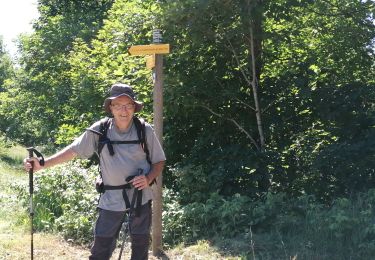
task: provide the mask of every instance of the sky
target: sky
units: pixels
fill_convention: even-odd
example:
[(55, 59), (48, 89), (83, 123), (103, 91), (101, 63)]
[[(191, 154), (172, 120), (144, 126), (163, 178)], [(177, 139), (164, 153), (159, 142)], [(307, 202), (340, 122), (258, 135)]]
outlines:
[(0, 0), (0, 34), (3, 38), (6, 50), (14, 57), (16, 54), (17, 49), (14, 41), (19, 34), (32, 32), (31, 20), (38, 18), (37, 4), (37, 0)]

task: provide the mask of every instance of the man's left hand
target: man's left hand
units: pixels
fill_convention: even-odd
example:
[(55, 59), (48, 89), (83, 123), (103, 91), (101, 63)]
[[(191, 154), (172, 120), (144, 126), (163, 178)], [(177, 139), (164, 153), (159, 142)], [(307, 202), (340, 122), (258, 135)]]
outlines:
[(142, 190), (148, 187), (149, 187), (149, 181), (147, 177), (148, 176), (142, 175), (138, 176), (137, 176), (133, 178), (131, 182), (135, 188), (139, 189), (137, 190)]

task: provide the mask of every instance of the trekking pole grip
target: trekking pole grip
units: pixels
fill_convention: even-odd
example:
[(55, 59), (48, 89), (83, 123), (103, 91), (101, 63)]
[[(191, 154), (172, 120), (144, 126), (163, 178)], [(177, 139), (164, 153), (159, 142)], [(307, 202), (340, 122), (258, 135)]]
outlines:
[[(44, 158), (41, 152), (40, 152), (33, 147), (28, 147), (30, 148), (26, 148), (29, 154), (29, 158), (35, 157), (34, 156), (34, 152), (38, 160), (40, 165), (43, 166), (44, 166), (45, 162)], [(29, 171), (29, 187), (30, 195), (32, 195), (34, 190), (33, 183), (33, 178), (34, 162), (32, 161), (30, 161), (31, 166), (32, 166)]]
[[(29, 190), (30, 194), (33, 194), (33, 173), (34, 163), (32, 160), (30, 163), (32, 167), (29, 170)], [(33, 156), (33, 152), (34, 148), (27, 148), (29, 154), (29, 158), (32, 158)]]

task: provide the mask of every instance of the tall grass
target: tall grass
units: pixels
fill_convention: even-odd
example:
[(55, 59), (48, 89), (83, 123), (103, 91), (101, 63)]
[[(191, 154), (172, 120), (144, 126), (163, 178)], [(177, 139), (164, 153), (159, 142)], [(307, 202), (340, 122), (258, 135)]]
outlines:
[(28, 222), (28, 218), (26, 210), (23, 209), (14, 189), (15, 185), (26, 185), (28, 179), (26, 174), (23, 174), (20, 170), (22, 167), (22, 161), (25, 156), (25, 149), (21, 146), (13, 144), (4, 140), (4, 138), (0, 137), (0, 205), (1, 203), (0, 212), (0, 234), (6, 234), (16, 229), (25, 229)]
[(13, 167), (20, 168), (22, 167), (22, 162), (25, 157), (27, 157), (27, 152), (25, 148), (26, 147), (21, 146), (10, 141), (5, 139), (5, 137), (1, 136), (0, 137), (0, 161), (4, 162), (8, 165)]

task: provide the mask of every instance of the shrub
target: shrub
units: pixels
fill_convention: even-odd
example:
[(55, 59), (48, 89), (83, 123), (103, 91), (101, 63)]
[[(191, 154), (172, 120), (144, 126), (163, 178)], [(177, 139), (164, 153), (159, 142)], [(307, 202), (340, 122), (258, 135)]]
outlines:
[(165, 192), (165, 210), (163, 214), (164, 232), (165, 241), (170, 245), (175, 245), (182, 242), (189, 243), (203, 239), (213, 240), (222, 239), (233, 239), (240, 240), (246, 245), (240, 253), (252, 258), (253, 252), (260, 259), (284, 259), (296, 256), (303, 259), (371, 259), (375, 252), (375, 226), (374, 222), (375, 188), (365, 193), (360, 193), (350, 198), (337, 198), (332, 205), (324, 205), (312, 196), (288, 197), (285, 193), (271, 194), (266, 194), (262, 199), (254, 201), (248, 197), (236, 195), (226, 198), (216, 193), (211, 194), (209, 199), (203, 203), (193, 203), (183, 206), (179, 205), (175, 197), (179, 195), (167, 190)]
[[(173, 246), (182, 242), (188, 244), (200, 240), (235, 239), (240, 240), (244, 246), (239, 254), (251, 257), (253, 254), (262, 259), (272, 259), (289, 258), (296, 255), (302, 259), (371, 259), (375, 252), (375, 225), (374, 221), (375, 209), (375, 189), (347, 198), (343, 197), (335, 199), (332, 205), (324, 205), (312, 196), (289, 197), (284, 193), (273, 194), (269, 192), (257, 200), (238, 194), (226, 197), (215, 192), (207, 195), (208, 199), (203, 202), (195, 202), (184, 205), (179, 204), (179, 194), (164, 188), (163, 234), (165, 243), (169, 246)], [(84, 244), (92, 240), (91, 231), (95, 216), (95, 210), (97, 194), (93, 186), (97, 172), (95, 168), (83, 169), (78, 161), (67, 165), (51, 169), (41, 174), (36, 174), (34, 203), (35, 207), (35, 225), (38, 230), (59, 231), (67, 238), (77, 243)], [(20, 196), (27, 206), (29, 197), (28, 189), (24, 187), (18, 187)]]
[(245, 231), (248, 227), (249, 205), (250, 201), (249, 197), (237, 195), (229, 198), (225, 198), (217, 193), (212, 193), (207, 201), (202, 203), (198, 202), (192, 203), (182, 206), (177, 202), (176, 194), (169, 190), (165, 190), (164, 195), (164, 200), (165, 209), (163, 214), (164, 236), (167, 243), (174, 244), (182, 242), (190, 242), (197, 239), (205, 239), (217, 235), (232, 237)]
[[(35, 188), (34, 195), (34, 225), (37, 231), (58, 231), (63, 234), (65, 238), (83, 244), (92, 240), (92, 229), (95, 213), (98, 193), (95, 191), (94, 184), (95, 177), (98, 174), (95, 166), (87, 169), (81, 167), (79, 160), (71, 163), (49, 169), (41, 173), (36, 173), (34, 184)], [(19, 191), (19, 195), (27, 205), (29, 199), (28, 188), (24, 187), (16, 187)]]

